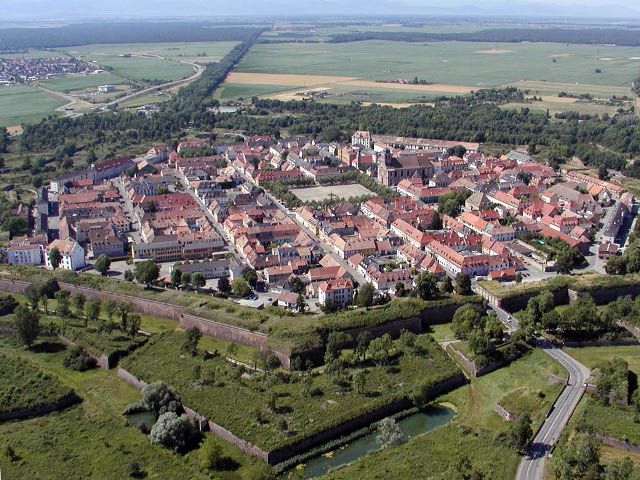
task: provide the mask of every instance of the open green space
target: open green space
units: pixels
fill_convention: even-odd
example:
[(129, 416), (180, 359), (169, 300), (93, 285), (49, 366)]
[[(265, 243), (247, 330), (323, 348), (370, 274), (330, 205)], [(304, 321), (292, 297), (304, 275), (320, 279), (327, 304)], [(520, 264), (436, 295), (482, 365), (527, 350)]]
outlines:
[(0, 370), (2, 374), (0, 378), (0, 414), (25, 409), (32, 409), (40, 406), (54, 403), (72, 393), (72, 389), (64, 386), (54, 377), (45, 373), (27, 361), (0, 353)]
[(566, 348), (565, 351), (574, 358), (591, 369), (595, 368), (598, 363), (611, 360), (615, 358), (623, 358), (629, 365), (629, 370), (637, 376), (640, 376), (640, 347), (633, 345), (627, 346), (612, 346), (592, 347)]
[(140, 392), (117, 377), (116, 372), (97, 368), (86, 372), (75, 372), (62, 366), (62, 359), (68, 350), (60, 341), (41, 337), (32, 350), (20, 347), (8, 336), (0, 335), (0, 349), (31, 362), (46, 373), (77, 393), (83, 399), (81, 404), (37, 418), (0, 424), (0, 448), (12, 447), (19, 459), (13, 462), (2, 460), (2, 473), (8, 478), (32, 478), (47, 479), (70, 478), (129, 478), (130, 464), (137, 462), (150, 479), (183, 478), (204, 479), (214, 477), (226, 480), (240, 480), (246, 477), (248, 470), (260, 462), (220, 439), (223, 456), (233, 459), (238, 468), (218, 472), (206, 471), (200, 466), (198, 449), (182, 456), (150, 443), (147, 437), (121, 415), (127, 404), (139, 400)]
[(534, 350), (507, 366), (477, 379), (472, 379), (471, 383), (437, 399), (447, 405), (454, 405), (458, 414), (453, 423), (413, 439), (402, 445), (376, 452), (324, 477), (333, 480), (370, 479), (393, 478), (399, 480), (419, 478), (429, 478), (440, 480), (451, 478), (457, 466), (457, 459), (462, 455), (468, 456), (472, 466), (484, 473), (485, 477), (498, 480), (509, 480), (515, 477), (520, 458), (514, 451), (506, 447), (499, 434), (508, 430), (509, 424), (501, 419), (493, 410), (494, 404), (507, 395), (524, 388), (545, 393), (544, 401), (536, 405), (532, 413), (535, 418), (547, 409), (557, 394), (558, 386), (547, 386), (547, 379), (551, 373), (567, 377), (564, 369), (550, 357), (538, 350)]
[(303, 87), (280, 86), (274, 85), (244, 84), (224, 83), (214, 94), (214, 98), (224, 101), (230, 100), (247, 99), (254, 96), (266, 95), (289, 90), (295, 91)]
[[(386, 80), (392, 78), (412, 79), (416, 76), (431, 83), (489, 87), (524, 80), (618, 86), (630, 85), (637, 75), (637, 70), (640, 65), (640, 47), (606, 47), (590, 45), (576, 45), (537, 43), (436, 42), (427, 44), (386, 41), (362, 41), (342, 44), (314, 44), (292, 43), (272, 45), (260, 44), (254, 46), (240, 63), (237, 71), (271, 73), (303, 73), (307, 75), (323, 75), (350, 76), (371, 80)], [(597, 67), (603, 73), (594, 73)]]
[(119, 76), (109, 73), (100, 73), (93, 75), (73, 75), (66, 77), (40, 81), (38, 84), (48, 89), (58, 91), (67, 92), (76, 90), (80, 90), (101, 85), (110, 84), (118, 85), (119, 84), (128, 83)]
[[(243, 439), (267, 451), (293, 444), (305, 438), (382, 407), (414, 395), (418, 390), (426, 396), (432, 387), (460, 372), (457, 366), (429, 335), (417, 337), (415, 348), (403, 347), (398, 340), (393, 342), (388, 363), (374, 363), (369, 355), (365, 361), (356, 359), (354, 353), (349, 353), (339, 369), (323, 373), (262, 374), (242, 375), (244, 369), (232, 365), (221, 356), (210, 357), (194, 356), (182, 351), (185, 334), (166, 334), (155, 337), (120, 363), (122, 367), (147, 383), (162, 380), (176, 389), (186, 405)], [(365, 370), (365, 385), (359, 388), (353, 385), (353, 375)], [(208, 376), (211, 380), (205, 384), (194, 378), (194, 369), (198, 365), (205, 380)]]
[(134, 56), (127, 58), (126, 57), (101, 55), (97, 54), (86, 54), (82, 58), (101, 67), (111, 70), (116, 74), (135, 81), (153, 81), (166, 82), (178, 80), (187, 77), (193, 73), (193, 67), (188, 64), (174, 60), (150, 57)]
[(87, 54), (98, 54), (119, 55), (123, 54), (144, 55), (155, 55), (169, 58), (174, 57), (196, 63), (205, 63), (217, 61), (229, 52), (238, 42), (187, 42), (165, 43), (139, 43), (117, 44), (95, 44), (70, 47), (63, 49), (68, 53), (75, 56)]
[(30, 50), (24, 53), (20, 53), (0, 54), (0, 58), (17, 58), (21, 57), (30, 58), (41, 58), (60, 57), (64, 55), (56, 51), (43, 50)]
[(7, 87), (0, 87), (0, 127), (10, 126), (25, 123), (32, 123), (37, 122), (48, 116), (57, 114), (52, 110), (69, 102), (64, 99), (45, 92), (34, 87), (22, 86), (9, 86)]

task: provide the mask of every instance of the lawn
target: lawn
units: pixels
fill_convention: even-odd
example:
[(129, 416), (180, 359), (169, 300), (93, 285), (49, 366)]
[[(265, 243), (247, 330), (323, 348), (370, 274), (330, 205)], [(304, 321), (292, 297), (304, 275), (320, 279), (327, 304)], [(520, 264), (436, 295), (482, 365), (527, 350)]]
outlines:
[(63, 78), (51, 79), (38, 82), (38, 84), (51, 90), (66, 92), (84, 89), (101, 85), (110, 84), (118, 85), (123, 83), (123, 79), (119, 76), (108, 73), (99, 73), (101, 74), (89, 75), (73, 75)]
[(534, 350), (509, 365), (477, 379), (473, 379), (471, 383), (441, 397), (436, 400), (452, 406), (459, 412), (453, 423), (411, 440), (400, 446), (386, 449), (363, 458), (344, 468), (327, 475), (326, 479), (336, 480), (393, 478), (397, 480), (411, 480), (415, 478), (429, 478), (440, 480), (452, 478), (446, 474), (454, 467), (454, 462), (459, 455), (463, 454), (468, 456), (472, 465), (482, 471), (487, 479), (510, 480), (514, 477), (521, 458), (496, 437), (496, 433), (503, 432), (508, 428), (508, 423), (502, 420), (493, 410), (495, 403), (507, 395), (520, 389), (540, 390), (546, 393), (544, 402), (534, 408), (534, 416), (546, 410), (557, 393), (557, 387), (547, 387), (548, 376), (553, 373), (566, 376), (564, 369), (550, 357), (538, 350)]
[(640, 347), (631, 345), (633, 346), (610, 346), (594, 347), (566, 348), (565, 351), (571, 356), (591, 369), (593, 369), (597, 363), (610, 360), (617, 357), (621, 358), (628, 362), (630, 371), (640, 378)]
[[(299, 373), (276, 375), (255, 374), (250, 378), (240, 377), (243, 370), (233, 366), (221, 356), (206, 358), (185, 354), (181, 349), (185, 336), (181, 334), (166, 334), (154, 338), (120, 363), (123, 368), (148, 383), (162, 379), (177, 389), (186, 405), (240, 437), (267, 451), (293, 444), (305, 438), (408, 396), (419, 386), (436, 384), (458, 373), (458, 368), (443, 350), (428, 336), (419, 337), (424, 350), (401, 350), (399, 343), (395, 342), (394, 358), (390, 367), (375, 365), (369, 360), (334, 374), (320, 374), (309, 377)], [(351, 375), (366, 367), (366, 386), (359, 394), (351, 384)], [(203, 385), (195, 382), (193, 374), (195, 366), (200, 366), (203, 376), (213, 375), (213, 381)], [(268, 407), (271, 398), (275, 400), (275, 408)]]
[(56, 378), (46, 374), (29, 362), (16, 357), (0, 354), (0, 370), (2, 374), (0, 378), (0, 414), (11, 412), (22, 409), (32, 409), (42, 405), (52, 404), (72, 393), (72, 389), (61, 384)]
[(52, 110), (69, 102), (64, 99), (39, 90), (34, 87), (22, 86), (10, 86), (6, 87), (0, 87), (0, 127), (38, 122), (42, 119), (50, 115), (58, 115)]
[(193, 72), (193, 67), (187, 64), (174, 60), (135, 56), (128, 58), (116, 56), (110, 56), (94, 54), (85, 54), (84, 59), (91, 62), (95, 62), (100, 67), (112, 69), (113, 73), (135, 81), (152, 81), (167, 82), (181, 79), (190, 76)]
[[(61, 361), (67, 348), (57, 340), (41, 339), (34, 349), (28, 350), (17, 346), (7, 336), (0, 336), (0, 349), (30, 361), (51, 376), (59, 379), (66, 387), (71, 388), (82, 398), (82, 403), (59, 412), (28, 420), (7, 422), (0, 425), (0, 449), (10, 445), (21, 459), (13, 463), (2, 460), (2, 472), (8, 478), (58, 479), (63, 478), (129, 478), (129, 465), (134, 462), (139, 463), (149, 479), (184, 478), (203, 479), (212, 477), (201, 469), (197, 451), (180, 456), (160, 447), (151, 445), (145, 435), (124, 419), (122, 412), (127, 404), (139, 400), (140, 392), (117, 377), (114, 371), (107, 371), (99, 368), (83, 373), (72, 371), (63, 367)], [(246, 476), (247, 470), (258, 461), (225, 442), (220, 441), (224, 455), (233, 459), (239, 467), (235, 470), (214, 472), (216, 478), (227, 480), (240, 480)]]

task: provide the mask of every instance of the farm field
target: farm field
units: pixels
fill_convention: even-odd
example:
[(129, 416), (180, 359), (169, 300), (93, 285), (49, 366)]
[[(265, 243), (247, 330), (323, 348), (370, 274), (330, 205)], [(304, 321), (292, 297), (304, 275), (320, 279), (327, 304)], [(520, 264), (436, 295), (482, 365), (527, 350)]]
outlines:
[(126, 54), (139, 55), (157, 55), (162, 57), (175, 58), (190, 61), (196, 63), (206, 63), (219, 61), (225, 55), (239, 42), (196, 42), (174, 43), (144, 43), (122, 44), (100, 44), (69, 47), (64, 50), (75, 56), (87, 54), (116, 55)]
[(76, 90), (80, 90), (101, 85), (109, 84), (120, 85), (124, 83), (122, 77), (108, 73), (99, 73), (101, 74), (89, 75), (74, 75), (63, 78), (61, 78), (39, 81), (37, 84), (49, 89), (62, 92), (68, 92)]
[[(585, 113), (600, 113), (612, 111), (616, 108), (577, 102), (573, 99), (557, 98), (559, 92), (577, 95), (588, 93), (597, 98), (631, 96), (630, 84), (640, 66), (640, 47), (611, 47), (538, 43), (515, 43), (511, 44), (468, 42), (411, 43), (373, 40), (338, 44), (326, 43), (301, 43), (257, 44), (251, 49), (228, 79), (228, 84), (260, 85), (253, 91), (249, 88), (237, 97), (261, 96), (286, 100), (303, 98), (291, 89), (294, 85), (326, 91), (329, 95), (321, 101), (341, 102), (358, 101), (385, 103), (427, 101), (439, 96), (467, 94), (472, 89), (513, 86), (531, 90), (530, 94), (549, 96), (537, 108), (553, 111), (578, 110)], [(411, 80), (417, 77), (430, 85), (415, 85), (377, 82), (401, 78)], [(223, 100), (234, 97), (223, 92), (216, 97)], [(266, 86), (273, 86), (268, 92)]]
[(93, 62), (100, 67), (113, 69), (113, 73), (135, 81), (154, 81), (165, 82), (177, 80), (189, 76), (193, 71), (193, 67), (187, 64), (172, 60), (142, 56), (133, 56), (129, 58), (124, 57), (95, 54), (87, 54), (82, 57), (86, 60)]
[(296, 189), (292, 189), (291, 192), (304, 202), (309, 202), (314, 200), (319, 201), (325, 200), (333, 196), (346, 199), (352, 197), (366, 195), (374, 195), (373, 192), (358, 184), (350, 184), (346, 185), (322, 186)]
[(7, 87), (0, 87), (0, 127), (18, 125), (22, 123), (30, 123), (37, 122), (49, 115), (54, 115), (53, 109), (69, 102), (60, 97), (54, 96), (33, 87), (23, 86), (9, 86)]

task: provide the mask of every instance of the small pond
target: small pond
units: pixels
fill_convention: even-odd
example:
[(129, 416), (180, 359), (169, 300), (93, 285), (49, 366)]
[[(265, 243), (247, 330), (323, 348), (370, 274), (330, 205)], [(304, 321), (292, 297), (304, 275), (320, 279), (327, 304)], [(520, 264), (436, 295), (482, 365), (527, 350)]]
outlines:
[(145, 411), (142, 412), (125, 415), (128, 421), (129, 421), (136, 426), (139, 427), (144, 424), (149, 431), (156, 422), (154, 415), (151, 412)]
[[(321, 476), (327, 473), (329, 469), (350, 463), (372, 451), (380, 448), (376, 440), (378, 435), (378, 431), (374, 431), (330, 453), (316, 457), (307, 461), (304, 470), (304, 478), (309, 479)], [(430, 431), (451, 421), (455, 414), (453, 410), (447, 407), (439, 405), (426, 409), (404, 418), (398, 422), (404, 436), (403, 442), (411, 438)], [(287, 478), (287, 472), (280, 478)]]

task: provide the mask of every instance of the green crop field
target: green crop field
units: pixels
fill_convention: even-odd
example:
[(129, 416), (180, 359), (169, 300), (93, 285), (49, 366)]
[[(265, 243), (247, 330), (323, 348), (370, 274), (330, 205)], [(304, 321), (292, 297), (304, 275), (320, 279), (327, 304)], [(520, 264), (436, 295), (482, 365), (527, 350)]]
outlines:
[(54, 115), (53, 109), (67, 103), (63, 98), (52, 95), (32, 87), (22, 86), (10, 86), (8, 87), (0, 87), (0, 127), (16, 125), (23, 123), (28, 123), (37, 122), (49, 115)]
[[(295, 44), (255, 45), (238, 66), (238, 71), (246, 72), (349, 76), (371, 80), (384, 80), (392, 78), (421, 78), (431, 83), (486, 87), (524, 80), (620, 86), (627, 85), (637, 76), (637, 70), (640, 65), (640, 47), (602, 47), (598, 46), (533, 43), (491, 43), (469, 42), (411, 43), (387, 41), (364, 41), (338, 44)], [(603, 72), (596, 75), (595, 68), (600, 68)]]
[(42, 50), (29, 50), (28, 52), (22, 53), (0, 54), (0, 58), (15, 58), (19, 57), (32, 58), (37, 58), (60, 57), (64, 55), (60, 53), (52, 51)]
[(111, 84), (117, 85), (118, 84), (128, 83), (118, 76), (110, 73), (99, 73), (101, 74), (89, 75), (74, 75), (67, 77), (40, 81), (38, 84), (51, 90), (65, 92), (84, 89), (92, 87), (96, 87), (100, 85)]
[[(640, 47), (613, 47), (543, 43), (511, 43), (449, 42), (414, 43), (372, 40), (346, 43), (292, 43), (256, 44), (246, 55), (229, 79), (230, 93), (224, 84), (215, 97), (224, 100), (256, 95), (284, 100), (302, 98), (294, 94), (303, 90), (327, 91), (328, 95), (319, 101), (338, 103), (357, 101), (373, 103), (400, 103), (429, 101), (438, 96), (466, 94), (470, 89), (511, 86), (530, 90), (530, 95), (544, 96), (543, 102), (533, 103), (532, 110), (556, 112), (574, 110), (584, 113), (614, 113), (617, 107), (587, 103), (575, 103), (575, 99), (557, 97), (560, 92), (578, 95), (588, 93), (597, 98), (632, 96), (630, 86), (640, 66)], [(381, 83), (376, 82), (401, 79), (411, 80), (416, 77), (433, 85), (422, 86)], [(294, 39), (316, 39), (315, 35), (322, 35), (319, 28), (310, 38), (301, 32), (292, 32)], [(261, 38), (269, 40), (284, 38), (286, 32), (270, 32)], [(304, 86), (294, 91), (293, 83)], [(380, 26), (381, 31), (391, 27)], [(521, 108), (514, 104), (509, 107)]]
[(105, 44), (88, 45), (69, 47), (64, 50), (72, 55), (77, 56), (87, 54), (116, 55), (127, 54), (141, 55), (142, 54), (157, 55), (162, 57), (177, 58), (200, 63), (217, 61), (229, 52), (238, 42), (178, 42), (174, 43), (151, 43)]
[(134, 56), (128, 58), (116, 56), (111, 56), (95, 54), (85, 54), (82, 59), (90, 61), (101, 67), (113, 69), (113, 73), (118, 74), (135, 81), (155, 80), (163, 82), (178, 80), (186, 77), (193, 73), (193, 67), (187, 64), (172, 60), (158, 58)]

